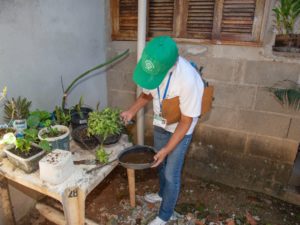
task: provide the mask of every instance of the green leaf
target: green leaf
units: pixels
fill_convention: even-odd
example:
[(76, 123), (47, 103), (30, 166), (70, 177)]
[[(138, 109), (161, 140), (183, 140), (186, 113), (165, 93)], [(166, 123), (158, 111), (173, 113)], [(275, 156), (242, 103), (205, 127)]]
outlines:
[(48, 152), (52, 151), (51, 150), (51, 146), (47, 140), (43, 140), (39, 143), (39, 147)]

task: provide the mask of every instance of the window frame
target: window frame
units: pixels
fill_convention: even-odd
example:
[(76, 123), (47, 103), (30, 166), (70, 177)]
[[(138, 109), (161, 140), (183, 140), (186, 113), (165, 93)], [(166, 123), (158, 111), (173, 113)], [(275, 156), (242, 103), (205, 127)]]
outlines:
[[(256, 0), (256, 5), (254, 18), (253, 23), (252, 33), (251, 37), (242, 37), (238, 34), (224, 35), (221, 34), (221, 30), (223, 7), (224, 0), (217, 0), (215, 4), (213, 26), (212, 30), (211, 39), (205, 38), (194, 38), (188, 35), (186, 30), (188, 9), (188, 0), (175, 0), (174, 7), (173, 31), (171, 36), (179, 43), (211, 44), (228, 44), (233, 45), (256, 46), (262, 46), (262, 41), (263, 33), (262, 31), (264, 26), (269, 12), (268, 8), (269, 4), (269, 0)], [(121, 41), (133, 41), (137, 40), (137, 31), (120, 31), (119, 10), (119, 0), (110, 0), (111, 17), (112, 27), (112, 34), (111, 36), (112, 40)], [(164, 32), (153, 32), (154, 36), (148, 37), (148, 24), (147, 25), (147, 39), (150, 39), (155, 36), (164, 34)], [(147, 22), (148, 22), (149, 14), (147, 16)], [(148, 1), (148, 8), (149, 6), (149, 0)], [(146, 11), (149, 13), (149, 10)]]

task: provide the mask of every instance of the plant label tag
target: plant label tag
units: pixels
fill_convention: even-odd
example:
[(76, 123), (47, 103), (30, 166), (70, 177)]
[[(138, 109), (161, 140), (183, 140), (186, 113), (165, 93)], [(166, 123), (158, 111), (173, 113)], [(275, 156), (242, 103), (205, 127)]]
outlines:
[(163, 117), (162, 117), (158, 115), (154, 114), (153, 125), (156, 126), (163, 128), (165, 128), (167, 124), (166, 118), (165, 120)]
[(79, 120), (79, 124), (87, 124), (87, 120)]

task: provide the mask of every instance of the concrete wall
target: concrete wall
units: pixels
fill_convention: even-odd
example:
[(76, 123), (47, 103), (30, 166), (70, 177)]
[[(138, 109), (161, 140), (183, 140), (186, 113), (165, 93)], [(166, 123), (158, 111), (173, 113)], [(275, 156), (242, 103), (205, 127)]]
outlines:
[[(60, 78), (63, 77), (65, 87), (79, 74), (105, 61), (106, 57), (106, 38), (105, 31), (106, 21), (104, 0), (91, 0), (87, 1), (77, 0), (52, 1), (47, 0), (0, 0), (0, 89), (6, 85), (8, 89), (8, 97), (24, 96), (32, 101), (32, 110), (37, 108), (52, 111), (56, 105), (61, 103), (62, 92)], [(85, 103), (94, 107), (99, 100), (103, 108), (107, 103), (106, 72), (95, 72), (87, 79), (75, 87), (68, 98), (69, 107), (79, 101), (80, 96), (84, 97)], [(16, 218), (20, 218), (26, 214), (29, 208), (33, 206), (34, 200), (16, 189), (12, 189), (12, 197)], [(0, 123), (3, 118), (0, 114)]]
[[(212, 112), (197, 125), (184, 168), (184, 175), (193, 178), (203, 178), (220, 182), (230, 185), (256, 190), (284, 198), (284, 189), (288, 184), (300, 139), (300, 113), (283, 108), (266, 89), (281, 80), (287, 79), (300, 82), (300, 58), (294, 58), (274, 55), (271, 49), (274, 42), (275, 35), (272, 25), (272, 13), (266, 20), (264, 30), (263, 47), (254, 47), (227, 45), (209, 45), (179, 44), (180, 54), (204, 67), (204, 76), (215, 88), (215, 99)], [(116, 67), (108, 72), (108, 99), (109, 105), (116, 106), (126, 109), (134, 100), (136, 87), (132, 81), (132, 74), (136, 61), (136, 42), (121, 42), (111, 41), (110, 45), (109, 54), (113, 54), (129, 47), (131, 51), (131, 55)], [(148, 106), (146, 112), (146, 143), (151, 144), (152, 134), (152, 107)]]

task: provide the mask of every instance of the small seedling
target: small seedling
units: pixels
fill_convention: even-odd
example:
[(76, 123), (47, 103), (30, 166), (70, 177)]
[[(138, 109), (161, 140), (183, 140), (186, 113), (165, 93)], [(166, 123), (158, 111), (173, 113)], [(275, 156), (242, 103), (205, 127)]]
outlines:
[(101, 163), (108, 163), (109, 159), (109, 155), (111, 155), (107, 153), (103, 147), (104, 146), (100, 146), (99, 149), (96, 150), (96, 159)]

